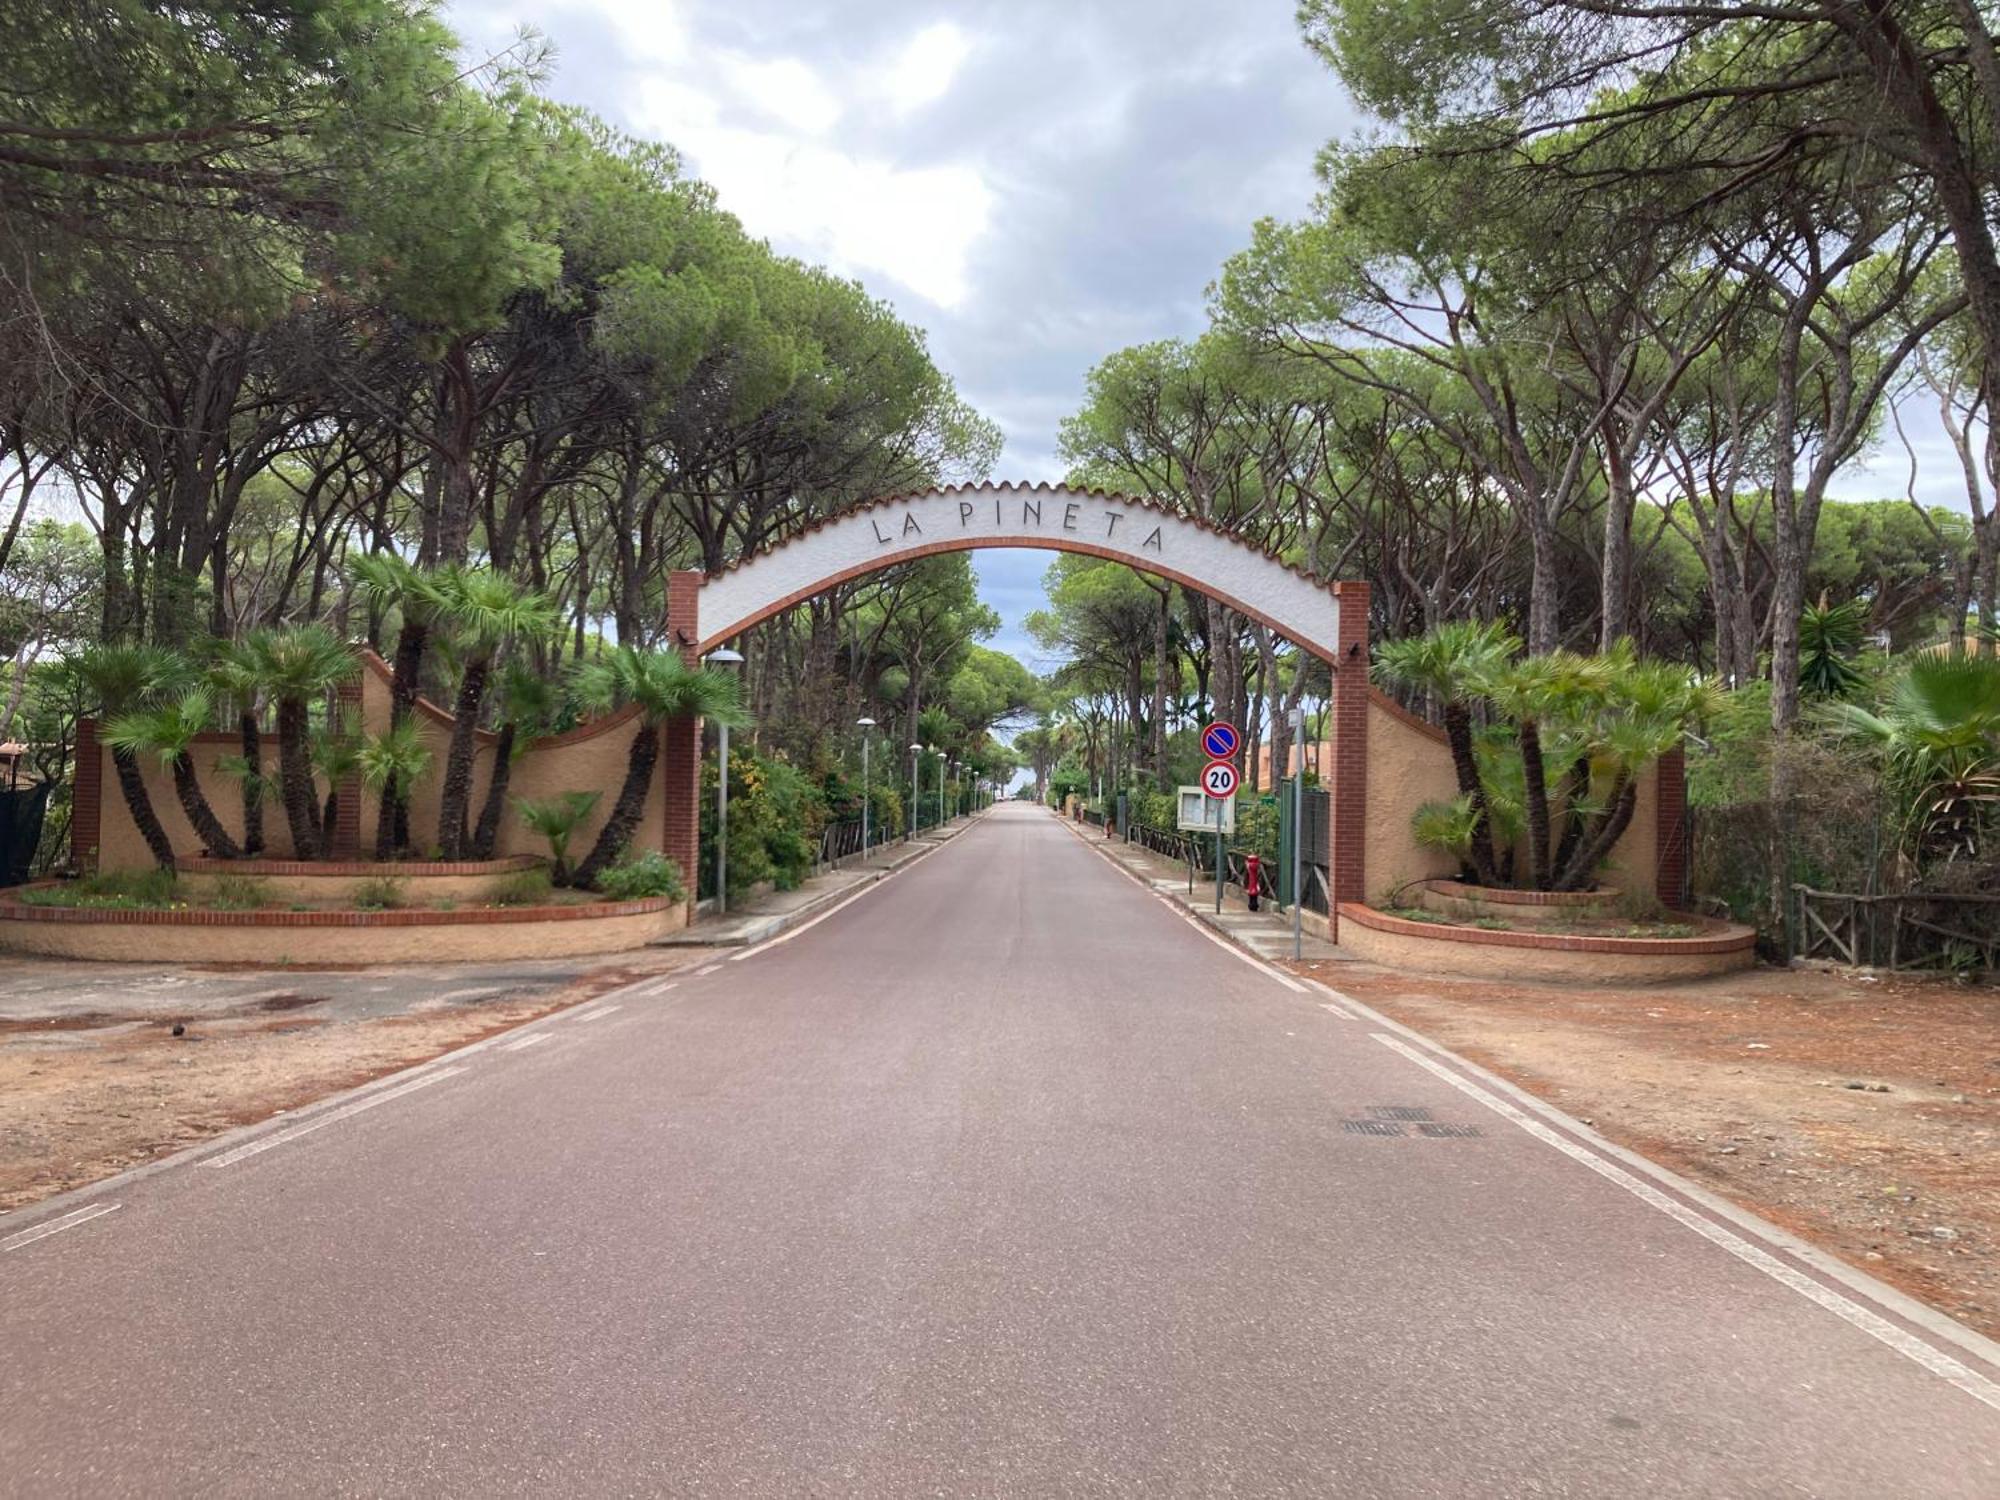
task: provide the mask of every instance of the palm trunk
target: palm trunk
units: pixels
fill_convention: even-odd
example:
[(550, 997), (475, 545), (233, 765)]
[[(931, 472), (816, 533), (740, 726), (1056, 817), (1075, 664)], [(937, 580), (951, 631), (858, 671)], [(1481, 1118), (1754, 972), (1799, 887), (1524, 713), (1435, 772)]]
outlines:
[(175, 870), (175, 859), (170, 840), (153, 807), (136, 758), (129, 752), (114, 750), (112, 755), (115, 772), (130, 813), (159, 868), (170, 871)]
[(636, 832), (643, 813), (659, 751), (661, 732), (657, 724), (641, 724), (630, 749), (626, 777), (611, 814), (590, 853), (571, 873), (571, 883), (578, 887), (590, 887), (599, 873), (616, 860)]
[[(419, 695), (419, 678), (428, 638), (429, 625), (407, 617), (399, 630), (393, 666), (392, 691), (392, 725), (399, 725), (410, 716)], [(407, 853), (409, 846), (409, 791), (400, 778), (395, 778), (384, 785), (378, 827), (377, 858), (387, 858), (392, 853)], [(385, 846), (381, 832), (384, 827), (388, 830), (389, 842)]]
[(1578, 757), (1572, 764), (1564, 782), (1564, 828), (1554, 859), (1550, 867), (1552, 873), (1558, 873), (1566, 868), (1582, 835), (1584, 818), (1579, 809), (1588, 796), (1590, 788), (1590, 761), (1586, 755)]
[(466, 822), (476, 750), (477, 722), (481, 711), (491, 667), (491, 656), (475, 655), (466, 662), (454, 710), (454, 719), (441, 795), (438, 842), (443, 860), (462, 859), (467, 839)]
[(223, 859), (241, 858), (242, 850), (220, 821), (200, 785), (191, 755), (183, 751), (172, 763), (172, 773), (178, 799), (194, 831), (209, 855)]
[(240, 749), (247, 771), (242, 787), (243, 849), (246, 856), (255, 857), (263, 852), (265, 845), (261, 764), (261, 737), (255, 712), (245, 711), (239, 714)]
[(511, 764), (517, 731), (516, 722), (509, 720), (502, 725), (494, 752), (494, 759), (483, 807), (472, 839), (471, 858), (483, 860), (493, 858), (511, 775)]
[(1549, 868), (1550, 814), (1546, 783), (1546, 772), (1537, 721), (1523, 716), (1518, 725), (1517, 734), (1524, 772), (1529, 884), (1532, 889), (1546, 890), (1552, 873)]
[(281, 700), (277, 706), (281, 790), (296, 859), (309, 860), (318, 858), (319, 846), (315, 801), (315, 786), (308, 743), (306, 703), (299, 700)]
[(389, 776), (378, 794), (378, 808), (376, 825), (374, 855), (379, 862), (390, 859), (395, 852), (394, 829), (394, 812), (397, 778)]
[(1595, 829), (1582, 839), (1558, 880), (1555, 889), (1562, 891), (1586, 890), (1594, 880), (1595, 874), (1631, 821), (1636, 803), (1637, 783), (1628, 773), (1621, 771), (1613, 788), (1610, 803)]
[(1470, 860), (1481, 885), (1498, 884), (1487, 803), (1472, 747), (1470, 714), (1462, 704), (1448, 702), (1444, 711), (1444, 724), (1460, 791), (1470, 797), (1476, 818), (1471, 837)]

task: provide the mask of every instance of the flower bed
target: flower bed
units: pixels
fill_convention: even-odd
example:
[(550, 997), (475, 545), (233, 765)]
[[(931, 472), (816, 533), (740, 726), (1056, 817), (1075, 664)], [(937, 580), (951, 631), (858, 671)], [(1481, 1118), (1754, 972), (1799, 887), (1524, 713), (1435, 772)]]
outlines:
[(1573, 892), (1550, 892), (1479, 886), (1449, 879), (1430, 879), (1419, 886), (1418, 905), (1426, 911), (1467, 923), (1490, 919), (1510, 928), (1564, 926), (1577, 920), (1614, 915), (1622, 898), (1617, 889), (1605, 888)]
[(510, 879), (545, 867), (546, 862), (530, 854), (499, 859), (465, 862), (221, 860), (187, 856), (176, 860), (179, 883), (192, 904), (201, 904), (229, 884), (257, 880), (274, 902), (295, 902), (332, 906), (351, 904), (358, 893), (387, 881), (396, 882), (407, 895), (404, 904), (417, 907), (442, 901), (475, 902), (490, 900)]
[(45, 886), (0, 892), (0, 950), (53, 957), (100, 961), (238, 963), (258, 966), (493, 961), (615, 952), (638, 947), (682, 928), (688, 918), (686, 901), (657, 897), (626, 901), (580, 900), (575, 904), (463, 909), (319, 910), (226, 910), (184, 905), (47, 905), (20, 898)]
[(1755, 931), (1750, 928), (1676, 913), (1675, 925), (1694, 929), (1686, 936), (1612, 936), (1468, 926), (1437, 920), (1412, 920), (1357, 903), (1343, 903), (1339, 909), (1339, 943), (1354, 956), (1389, 967), (1490, 979), (1606, 983), (1666, 982), (1708, 977), (1750, 967), (1754, 962)]

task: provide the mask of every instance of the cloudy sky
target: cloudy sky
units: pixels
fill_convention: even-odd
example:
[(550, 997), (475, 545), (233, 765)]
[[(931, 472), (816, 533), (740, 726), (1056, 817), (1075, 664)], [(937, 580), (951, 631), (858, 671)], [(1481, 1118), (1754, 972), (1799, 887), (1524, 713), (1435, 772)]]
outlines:
[[(1059, 479), (1055, 429), (1079, 403), (1086, 371), (1105, 354), (1138, 341), (1200, 331), (1203, 288), (1260, 214), (1296, 215), (1311, 194), (1313, 152), (1355, 122), (1339, 84), (1298, 43), (1290, 0), (764, 0), (456, 0), (451, 18), (472, 49), (496, 49), (529, 24), (556, 46), (550, 93), (591, 108), (629, 132), (673, 143), (749, 229), (780, 248), (855, 276), (928, 333), (937, 361), (1008, 439), (997, 478)], [(994, 644), (1038, 664), (1019, 619), (1038, 605), (1048, 554), (1005, 550), (974, 554), (984, 593), (1008, 624)]]
[[(854, 275), (928, 333), (936, 359), (1008, 439), (996, 478), (1059, 479), (1055, 430), (1080, 401), (1085, 372), (1104, 355), (1132, 343), (1201, 330), (1204, 287), (1260, 215), (1297, 216), (1310, 198), (1316, 148), (1360, 123), (1338, 82), (1297, 41), (1291, 0), (583, 0), (455, 0), (450, 16), (472, 51), (500, 50), (526, 25), (555, 44), (553, 94), (591, 108), (628, 132), (673, 143), (750, 230), (783, 250)], [(983, 592), (1007, 623), (993, 644), (1045, 669), (1019, 622), (1039, 604), (1047, 553), (1002, 550), (973, 554)], [(1905, 415), (1923, 461), (1919, 493), (1961, 507), (1955, 466), (1934, 419), (1918, 402)], [(1908, 458), (1892, 437), (1869, 468), (1853, 467), (1833, 486), (1838, 496), (1863, 499), (1904, 493)]]

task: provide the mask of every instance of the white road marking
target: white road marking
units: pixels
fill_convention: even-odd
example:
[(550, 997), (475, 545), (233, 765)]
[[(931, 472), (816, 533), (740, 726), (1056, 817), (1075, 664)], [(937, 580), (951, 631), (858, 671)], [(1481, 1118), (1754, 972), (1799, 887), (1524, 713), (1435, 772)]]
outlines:
[(614, 1004), (597, 1008), (574, 1017), (576, 1024), (582, 1024), (600, 1019), (621, 1009), (620, 1005)]
[(544, 1032), (526, 1034), (500, 1046), (497, 1050), (503, 1052), (517, 1052), (551, 1039), (551, 1033)]
[(710, 964), (695, 971), (694, 977), (702, 977), (716, 972), (721, 966), (720, 962)]
[(329, 1112), (294, 1128), (257, 1139), (206, 1161), (203, 1165), (213, 1168), (225, 1167), (308, 1134), (336, 1121), (347, 1118), (387, 1101), (413, 1092), (445, 1078), (466, 1072), (466, 1068), (450, 1067), (439, 1070)]
[(122, 1205), (115, 1203), (85, 1206), (42, 1224), (0, 1240), (0, 1253), (9, 1252), (116, 1211)]
[(934, 848), (917, 855), (888, 871), (880, 878), (867, 883), (835, 903), (822, 913), (776, 936), (731, 955), (728, 962), (741, 961), (796, 938), (843, 910), (849, 905), (888, 884), (892, 878), (944, 847), (942, 843)]
[(1545, 1144), (1550, 1145), (1762, 1273), (1827, 1310), (1995, 1410), (2000, 1410), (2000, 1385), (1950, 1357), (1863, 1306), (1792, 1267), (1578, 1143), (1567, 1138), (1510, 1103), (1393, 1036), (1376, 1031), (1371, 1038), (1427, 1070)]
[(1351, 1022), (1357, 1021), (1361, 1018), (1341, 1006), (1330, 1002), (1322, 1002), (1320, 1008), (1330, 1013), (1340, 1020)]

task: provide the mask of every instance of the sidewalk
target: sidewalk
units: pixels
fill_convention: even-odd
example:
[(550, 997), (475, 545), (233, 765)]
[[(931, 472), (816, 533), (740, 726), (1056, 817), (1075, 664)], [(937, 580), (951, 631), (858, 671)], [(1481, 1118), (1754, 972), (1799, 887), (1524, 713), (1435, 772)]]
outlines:
[(964, 830), (974, 819), (970, 816), (941, 827), (926, 830), (912, 839), (887, 846), (865, 859), (851, 858), (807, 880), (793, 890), (764, 892), (750, 897), (718, 919), (710, 914), (710, 903), (703, 902), (694, 921), (685, 928), (654, 941), (651, 947), (739, 947), (765, 941), (924, 855)]
[[(1196, 874), (1190, 894), (1187, 865), (1115, 837), (1107, 838), (1087, 825), (1070, 824), (1084, 841), (1205, 925), (1264, 960), (1274, 962), (1290, 961), (1294, 955), (1291, 912), (1278, 913), (1268, 905), (1258, 913), (1247, 910), (1239, 887), (1226, 886), (1221, 912), (1215, 910), (1213, 875)], [(1301, 956), (1306, 961), (1353, 962), (1352, 955), (1308, 931), (1302, 935)]]

